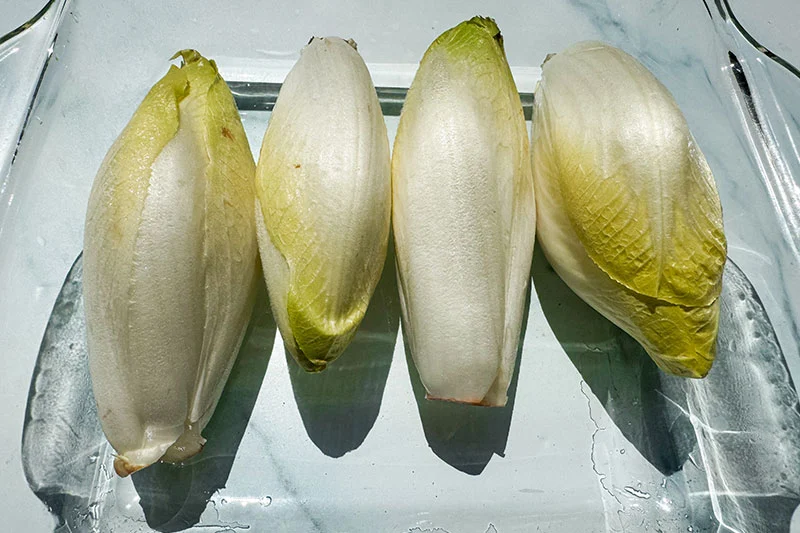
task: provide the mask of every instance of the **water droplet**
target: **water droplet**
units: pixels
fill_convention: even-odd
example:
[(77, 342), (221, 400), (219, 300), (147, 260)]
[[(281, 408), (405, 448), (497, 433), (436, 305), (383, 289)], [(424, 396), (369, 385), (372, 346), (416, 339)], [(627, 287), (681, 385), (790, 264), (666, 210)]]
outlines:
[(619, 453), (623, 455), (627, 452), (626, 451), (625, 449), (620, 449)]
[(660, 485), (662, 488), (666, 488), (667, 484), (667, 479), (663, 477)]
[(222, 505), (223, 503), (223, 505), (228, 503), (228, 500), (226, 498), (222, 498), (220, 502)]
[(272, 502), (272, 498), (269, 496), (265, 496), (260, 499), (259, 502), (262, 507), (266, 507), (270, 506)]
[(691, 525), (687, 527), (687, 531), (690, 532), (690, 533), (694, 531), (693, 527)]

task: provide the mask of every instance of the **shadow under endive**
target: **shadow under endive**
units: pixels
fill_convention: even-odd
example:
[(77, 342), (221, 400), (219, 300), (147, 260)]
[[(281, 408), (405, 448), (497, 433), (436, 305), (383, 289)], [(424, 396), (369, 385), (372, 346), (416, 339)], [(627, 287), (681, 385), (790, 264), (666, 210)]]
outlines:
[(504, 457), (512, 417), (521, 362), (524, 335), (526, 331), (531, 292), (529, 288), (527, 293), (514, 370), (507, 394), (508, 398), (506, 405), (502, 407), (487, 407), (446, 401), (426, 399), (426, 391), (414, 362), (404, 330), (403, 339), (407, 363), (412, 386), (426, 439), (432, 451), (445, 462), (458, 470), (471, 475), (478, 475), (482, 473), (494, 454)]
[(134, 485), (140, 497), (140, 502), (148, 525), (157, 531), (166, 532), (181, 531), (197, 524), (213, 494), (226, 485), (239, 445), (249, 421), (267, 368), (276, 332), (276, 325), (271, 313), (263, 281), (259, 281), (259, 291), (251, 319), (237, 358), (213, 416), (202, 433), (207, 441), (201, 453), (182, 464), (158, 463), (131, 475)]
[(724, 268), (715, 363), (704, 379), (679, 378), (660, 371), (637, 342), (588, 306), (563, 283), (537, 247), (534, 257), (533, 278), (545, 317), (568, 356), (621, 432), (651, 464), (667, 476), (681, 469), (694, 449), (704, 465), (688, 475), (702, 475), (696, 486), (709, 486), (708, 493), (687, 485), (692, 512), (702, 511), (696, 518), (707, 519), (707, 509), (714, 507), (714, 520), (738, 531), (785, 531), (800, 500), (800, 401), (775, 331), (757, 292), (743, 271), (729, 258)]
[(396, 281), (394, 252), (390, 237), (390, 244), (382, 274), (365, 315), (351, 343), (343, 353), (323, 371), (318, 373), (308, 373), (286, 352), (287, 364), (296, 402), (308, 436), (325, 455), (332, 457), (340, 457), (361, 445), (377, 419), (397, 337), (400, 312)]
[(31, 379), (23, 428), (21, 458), (25, 475), (31, 489), (57, 519), (56, 531), (80, 529), (80, 513), (74, 509), (88, 509), (92, 501), (92, 483), (97, 465), (91, 458), (97, 459), (106, 440), (100, 426), (89, 373), (82, 292), (82, 253), (77, 258), (66, 277), (47, 324)]
[(532, 276), (545, 318), (565, 351), (585, 381), (622, 433), (652, 465), (665, 475), (669, 475), (681, 469), (696, 443), (694, 429), (685, 413), (685, 396), (680, 389), (679, 378), (672, 378), (661, 372), (642, 347), (632, 338), (585, 303), (563, 282), (550, 265), (537, 243), (534, 254)]

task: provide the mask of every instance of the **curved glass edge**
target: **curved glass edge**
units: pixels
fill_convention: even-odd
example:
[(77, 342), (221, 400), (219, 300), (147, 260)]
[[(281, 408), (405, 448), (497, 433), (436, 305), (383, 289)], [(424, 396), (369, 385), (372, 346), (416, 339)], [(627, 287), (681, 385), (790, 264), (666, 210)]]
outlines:
[(798, 147), (800, 133), (795, 116), (788, 107), (792, 102), (781, 98), (775, 93), (776, 77), (787, 76), (800, 83), (800, 69), (760, 44), (744, 27), (732, 11), (728, 0), (717, 0), (716, 7), (720, 16), (717, 20), (718, 29), (731, 37), (729, 45), (737, 51), (729, 50), (730, 71), (740, 94), (740, 114), (751, 130), (751, 146), (759, 158), (764, 177), (773, 193), (774, 207), (781, 215), (785, 225), (783, 229), (795, 255), (800, 258), (800, 190), (797, 178), (800, 174)]
[[(797, 97), (800, 86), (800, 69), (760, 44), (747, 30), (733, 12), (728, 0), (716, 0), (712, 8), (703, 0), (722, 42), (727, 62), (723, 69), (729, 85), (733, 113), (744, 131), (748, 158), (756, 168), (766, 190), (777, 222), (775, 229), (782, 239), (777, 239), (775, 245), (783, 249), (777, 256), (779, 264), (770, 265), (786, 294), (769, 294), (763, 285), (758, 287), (761, 294), (772, 299), (781, 309), (781, 317), (775, 317), (782, 332), (781, 341), (784, 346), (800, 346), (800, 332), (796, 319), (800, 314), (800, 300), (790, 296), (800, 294), (800, 279), (792, 273), (800, 262), (800, 101)], [(786, 361), (796, 382), (800, 376), (800, 358), (796, 351), (790, 350)], [(754, 262), (765, 262), (749, 252), (743, 261), (745, 270)], [(733, 254), (742, 252), (734, 249)]]
[[(729, 21), (736, 29), (741, 36), (755, 49), (799, 78), (800, 78), (800, 70), (790, 62), (763, 45), (747, 30), (734, 13), (729, 0), (716, 0), (715, 5), (717, 11), (723, 19)], [(707, 10), (710, 12), (707, 1), (703, 0)]]
[(2, 45), (13, 38), (21, 34), (38, 22), (39, 20), (44, 18), (45, 14), (49, 11), (52, 6), (62, 0), (49, 0), (38, 12), (29, 19), (4, 35), (0, 36), (0, 45)]
[(0, 86), (0, 100), (3, 104), (4, 120), (0, 128), (0, 239), (2, 236), (5, 216), (13, 199), (12, 188), (10, 182), (10, 170), (16, 155), (20, 140), (30, 119), (36, 95), (53, 49), (53, 45), (63, 12), (69, 0), (50, 0), (29, 20), (0, 38), (0, 79), (5, 81)]

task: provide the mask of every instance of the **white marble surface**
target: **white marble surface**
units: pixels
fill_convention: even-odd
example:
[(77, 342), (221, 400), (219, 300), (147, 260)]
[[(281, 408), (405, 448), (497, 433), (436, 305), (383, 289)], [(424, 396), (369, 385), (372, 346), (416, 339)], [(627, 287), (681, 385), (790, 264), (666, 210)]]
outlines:
[[(727, 73), (707, 67), (721, 64), (713, 45), (700, 37), (711, 31), (701, 1), (654, 2), (652, 8), (633, 2), (542, 2), (536, 5), (476, 1), (433, 5), (420, 1), (397, 3), (382, 10), (348, 3), (346, 8), (301, 2), (271, 13), (251, 14), (252, 4), (236, 1), (217, 11), (203, 6), (159, 5), (156, 18), (143, 7), (75, 1), (55, 55), (62, 64), (53, 68), (54, 83), (41, 94), (38, 108), (44, 120), (31, 123), (15, 173), (35, 181), (35, 187), (16, 182), (9, 221), (0, 243), (0, 403), (0, 427), (8, 429), (0, 443), (0, 514), (8, 531), (51, 531), (52, 519), (27, 486), (21, 471), (20, 436), (31, 373), (44, 327), (66, 271), (80, 249), (84, 207), (91, 179), (106, 149), (144, 93), (163, 70), (165, 56), (188, 44), (215, 56), (273, 58), (292, 57), (311, 33), (360, 35), (362, 53), (369, 62), (414, 64), (432, 37), (475, 12), (494, 15), (502, 27), (511, 65), (535, 67), (544, 55), (579, 38), (602, 38), (637, 50), (675, 94), (720, 180), (727, 223), (731, 230), (731, 253), (755, 283), (786, 350), (797, 346), (790, 317), (800, 315), (798, 297), (771, 290), (775, 271), (788, 275), (785, 287), (797, 288), (797, 264), (781, 251), (786, 247), (779, 232), (764, 231), (775, 223), (768, 209), (751, 210), (753, 201), (766, 201), (763, 186), (753, 177), (749, 158), (729, 132), (742, 127), (734, 108), (718, 94), (686, 86), (686, 79), (699, 84), (707, 74), (714, 84), (728, 83)], [(380, 415), (362, 447), (338, 461), (323, 455), (307, 438), (293, 401), (285, 361), (276, 342), (250, 430), (243, 439), (231, 478), (239, 479), (215, 499), (252, 497), (259, 489), (248, 484), (247, 471), (256, 464), (279, 490), (272, 493), (272, 510), (284, 517), (308, 518), (297, 492), (331, 494), (321, 508), (341, 523), (356, 529), (385, 510), (357, 504), (368, 497), (340, 490), (349, 483), (360, 488), (366, 478), (378, 501), (385, 501), (394, 514), (379, 522), (392, 531), (423, 531), (445, 526), (452, 533), (523, 531), (510, 513), (491, 513), (492, 496), (500, 499), (510, 485), (515, 490), (507, 503), (525, 509), (549, 531), (595, 531), (614, 531), (623, 527), (614, 510), (625, 504), (635, 509), (642, 499), (626, 489), (660, 486), (661, 475), (632, 447), (566, 357), (542, 316), (534, 293), (515, 410), (505, 458), (494, 457), (481, 477), (464, 476), (437, 458), (427, 447), (413, 399), (400, 339), (396, 345)], [(754, 5), (732, 0), (732, 8), (763, 44), (788, 59), (800, 57), (800, 42), (795, 33), (798, 4), (792, 0), (772, 0)], [(40, 7), (28, 0), (0, 0), (0, 34), (27, 20)], [(265, 462), (264, 448), (275, 457), (308, 457), (308, 462), (290, 461), (282, 474)], [(629, 30), (636, 20), (661, 20), (666, 27), (644, 31)], [(119, 484), (118, 503), (135, 501), (130, 483)], [(255, 145), (264, 125), (255, 120), (249, 133)], [(383, 480), (375, 477), (374, 464), (387, 465)], [(240, 24), (236, 32), (220, 32), (232, 19)], [(415, 487), (414, 494), (397, 494), (391, 487)], [(96, 32), (78, 31), (79, 24), (96, 24)], [(391, 446), (403, 441), (402, 461)], [(148, 35), (147, 46), (133, 38), (118, 38)], [(793, 368), (797, 377), (800, 361), (795, 350)], [(237, 516), (230, 506), (221, 518)], [(35, 146), (53, 147), (40, 155)], [(423, 511), (419, 502), (436, 502)], [(69, 75), (62, 92), (55, 89)], [(354, 512), (342, 515), (345, 504)]]

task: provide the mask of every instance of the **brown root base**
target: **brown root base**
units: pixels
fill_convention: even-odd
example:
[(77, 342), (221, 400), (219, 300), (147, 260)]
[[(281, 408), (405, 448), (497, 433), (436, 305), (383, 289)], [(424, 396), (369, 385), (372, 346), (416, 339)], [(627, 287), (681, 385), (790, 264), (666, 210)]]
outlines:
[(453, 403), (485, 407), (504, 407), (504, 405), (500, 405), (492, 404), (487, 403), (482, 399), (478, 401), (468, 401), (460, 400), (452, 398), (445, 398), (433, 396), (426, 393), (425, 398), (426, 400), (435, 401), (443, 401)]
[(128, 462), (127, 458), (123, 456), (117, 456), (114, 461), (114, 469), (117, 474), (121, 477), (126, 477), (131, 474), (140, 470), (145, 467), (142, 465), (134, 465)]

